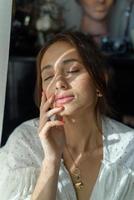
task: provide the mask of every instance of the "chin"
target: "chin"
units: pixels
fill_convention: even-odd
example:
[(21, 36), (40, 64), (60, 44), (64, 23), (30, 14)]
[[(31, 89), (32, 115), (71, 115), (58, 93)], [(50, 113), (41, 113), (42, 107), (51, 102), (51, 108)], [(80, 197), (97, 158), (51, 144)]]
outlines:
[(107, 13), (105, 12), (101, 12), (103, 13), (96, 13), (96, 15), (94, 15), (94, 19), (97, 21), (102, 21), (106, 19), (107, 15)]
[(64, 106), (64, 110), (59, 114), (62, 116), (70, 116), (74, 113), (70, 107), (65, 105)]
[(65, 104), (63, 105), (64, 109), (61, 113), (60, 111), (60, 116), (69, 116), (73, 115), (77, 112), (77, 108), (72, 104), (73, 105)]

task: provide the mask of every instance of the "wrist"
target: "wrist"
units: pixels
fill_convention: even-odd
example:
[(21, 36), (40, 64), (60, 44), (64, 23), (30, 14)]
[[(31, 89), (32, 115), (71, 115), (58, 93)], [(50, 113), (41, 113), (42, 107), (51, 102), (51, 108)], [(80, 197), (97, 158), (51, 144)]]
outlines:
[(43, 163), (42, 161), (42, 165), (43, 169), (45, 167), (50, 167), (52, 169), (59, 168), (60, 166), (61, 158), (44, 158)]

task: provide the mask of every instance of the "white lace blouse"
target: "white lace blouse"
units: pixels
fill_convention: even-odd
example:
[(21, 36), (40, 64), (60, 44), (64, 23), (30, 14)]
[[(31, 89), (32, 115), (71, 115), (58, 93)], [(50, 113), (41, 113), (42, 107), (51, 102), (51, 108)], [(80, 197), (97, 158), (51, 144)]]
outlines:
[[(0, 151), (0, 200), (30, 200), (33, 191), (40, 172), (41, 164), (44, 156), (42, 147), (39, 139), (37, 133), (38, 119), (33, 119), (25, 122), (15, 129), (9, 138), (7, 143)], [(103, 118), (103, 146), (104, 144), (103, 153), (103, 158), (99, 174), (95, 185), (91, 195), (90, 200), (134, 200), (134, 130), (116, 121), (109, 118)], [(77, 200), (75, 192), (71, 178), (64, 164), (62, 159), (59, 173), (58, 186), (56, 200)]]

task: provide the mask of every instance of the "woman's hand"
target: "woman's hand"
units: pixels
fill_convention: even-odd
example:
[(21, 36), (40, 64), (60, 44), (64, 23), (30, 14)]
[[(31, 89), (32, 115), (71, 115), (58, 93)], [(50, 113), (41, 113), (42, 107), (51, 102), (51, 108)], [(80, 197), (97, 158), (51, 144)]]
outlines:
[(65, 143), (64, 127), (64, 122), (59, 120), (53, 120), (55, 121), (48, 120), (53, 116), (57, 115), (65, 108), (63, 107), (53, 108), (50, 110), (49, 110), (52, 105), (54, 101), (54, 96), (51, 96), (46, 102), (46, 98), (44, 93), (43, 91), (42, 97), (40, 109), (39, 132), (39, 136), (44, 150), (45, 158), (45, 162), (46, 160), (51, 161), (55, 161), (61, 159)]

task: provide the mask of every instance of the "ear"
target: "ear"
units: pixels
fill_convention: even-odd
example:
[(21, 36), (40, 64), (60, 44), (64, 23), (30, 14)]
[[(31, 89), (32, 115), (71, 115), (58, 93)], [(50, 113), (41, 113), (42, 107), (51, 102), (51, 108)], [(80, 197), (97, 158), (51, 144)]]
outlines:
[(99, 90), (97, 88), (96, 91), (97, 97), (102, 97), (103, 96)]

